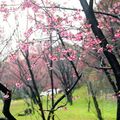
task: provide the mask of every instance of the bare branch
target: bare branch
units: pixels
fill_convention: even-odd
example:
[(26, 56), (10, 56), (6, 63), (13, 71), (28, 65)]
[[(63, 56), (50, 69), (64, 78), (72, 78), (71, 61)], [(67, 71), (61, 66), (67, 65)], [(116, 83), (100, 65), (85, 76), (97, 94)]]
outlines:
[(109, 13), (98, 11), (94, 11), (94, 13), (99, 14), (100, 14), (113, 17), (114, 18), (118, 18), (116, 19), (120, 20), (120, 14), (117, 14), (119, 15)]

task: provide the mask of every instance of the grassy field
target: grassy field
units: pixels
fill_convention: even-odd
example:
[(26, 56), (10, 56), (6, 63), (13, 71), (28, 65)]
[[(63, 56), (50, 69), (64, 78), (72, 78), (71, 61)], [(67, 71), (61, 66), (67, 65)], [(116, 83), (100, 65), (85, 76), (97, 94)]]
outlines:
[[(96, 111), (95, 111), (93, 102), (91, 98), (90, 99), (91, 101), (90, 110), (88, 113), (88, 96), (84, 96), (86, 95), (86, 89), (84, 88), (79, 89), (75, 90), (73, 97), (74, 97), (74, 102), (72, 106), (71, 106), (68, 104), (65, 108), (59, 109), (59, 110), (55, 112), (55, 120), (97, 120), (97, 116)], [(103, 97), (101, 98), (99, 98), (99, 104), (102, 111), (102, 113), (104, 120), (115, 120), (116, 112), (116, 103), (115, 99), (109, 98), (110, 99), (106, 99)], [(22, 113), (27, 107), (27, 106), (23, 100), (14, 100), (13, 102), (12, 100), (11, 111), (17, 119), (18, 120), (42, 120), (39, 118), (39, 114), (37, 113), (26, 116), (18, 116), (18, 113)], [(0, 112), (2, 109), (2, 101), (0, 104)], [(63, 104), (64, 104), (65, 100), (64, 101), (60, 103)], [(1, 116), (3, 116), (2, 114), (1, 112)], [(43, 100), (44, 102), (45, 103), (45, 100)], [(36, 109), (37, 111), (37, 106)], [(47, 112), (46, 115), (47, 117)], [(43, 105), (45, 106), (45, 104)]]

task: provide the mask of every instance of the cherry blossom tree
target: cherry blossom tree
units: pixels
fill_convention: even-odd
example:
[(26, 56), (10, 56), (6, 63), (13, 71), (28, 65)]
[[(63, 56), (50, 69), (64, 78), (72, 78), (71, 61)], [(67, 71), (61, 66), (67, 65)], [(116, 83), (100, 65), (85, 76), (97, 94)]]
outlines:
[[(97, 26), (99, 25), (96, 17), (95, 16), (93, 8), (93, 0), (90, 0), (89, 5), (87, 1), (80, 0), (80, 2), (82, 6), (85, 13), (86, 17), (88, 21), (91, 26), (91, 28), (96, 38), (99, 38), (100, 42), (101, 40), (100, 45), (102, 49), (103, 47), (103, 52), (107, 59), (113, 71), (116, 81), (117, 91), (116, 91), (118, 94), (119, 90), (119, 86), (120, 88), (119, 82), (120, 84), (119, 80), (120, 76), (119, 72), (120, 70), (120, 66), (118, 61), (115, 55), (114, 56), (114, 52), (113, 54), (110, 49), (112, 48), (107, 46), (109, 45), (107, 39), (104, 35), (100, 27)], [(120, 105), (119, 107), (120, 101), (118, 96), (117, 98), (117, 120), (119, 120), (120, 118), (119, 114), (120, 112), (120, 107), (119, 109)]]
[[(12, 59), (16, 59), (15, 58), (14, 52), (20, 48), (24, 50), (23, 55), (26, 61), (30, 77), (33, 81), (33, 86), (37, 95), (37, 101), (42, 115), (42, 119), (45, 120), (44, 112), (39, 94), (37, 87), (36, 89), (35, 77), (33, 73), (31, 64), (29, 60), (29, 54), (28, 50), (29, 44), (27, 43), (41, 42), (45, 43), (45, 41), (49, 41), (50, 44), (47, 47), (43, 45), (42, 50), (43, 53), (47, 51), (48, 56), (51, 61), (49, 65), (50, 69), (51, 81), (52, 89), (53, 91), (53, 81), (54, 83), (53, 76), (53, 62), (58, 60), (59, 56), (53, 54), (52, 49), (57, 45), (61, 43), (64, 51), (64, 54), (59, 51), (57, 51), (61, 59), (67, 59), (71, 65), (74, 71), (76, 76), (76, 80), (66, 92), (67, 96), (69, 94), (78, 82), (81, 77), (81, 74), (79, 74), (75, 65), (74, 61), (76, 58), (76, 53), (72, 53), (66, 48), (65, 41), (73, 43), (83, 47), (81, 51), (80, 58), (84, 58), (86, 54), (92, 51), (96, 52), (102, 57), (106, 58), (108, 66), (112, 69), (115, 79), (115, 83), (113, 82), (112, 84), (117, 97), (117, 120), (120, 120), (120, 100), (119, 98), (120, 84), (119, 80), (120, 76), (119, 53), (119, 45), (118, 45), (120, 37), (120, 31), (118, 26), (120, 19), (119, 14), (119, 10), (120, 2), (115, 2), (110, 9), (106, 9), (106, 7), (104, 11), (98, 11), (102, 9), (99, 9), (94, 10), (94, 0), (89, 0), (89, 3), (85, 0), (80, 0), (75, 2), (81, 3), (82, 9), (78, 8), (74, 8), (64, 7), (54, 2), (46, 0), (45, 1), (41, 0), (42, 1), (23, 0), (25, 1), (20, 2), (16, 5), (17, 2), (13, 1), (9, 2), (14, 5), (10, 5), (6, 2), (2, 2), (0, 7), (2, 22), (8, 25), (7, 29), (3, 24), (3, 32), (1, 29), (1, 33), (6, 35), (2, 35), (3, 41), (1, 43), (2, 47), (1, 52), (1, 56), (12, 54)], [(54, 95), (52, 94), (53, 98), (52, 106), (49, 112), (48, 116), (48, 120), (51, 118), (51, 114), (54, 116), (54, 113), (55, 108), (58, 104), (65, 96), (60, 97), (55, 103), (54, 100)], [(11, 27), (12, 29), (9, 33), (8, 31)], [(102, 7), (99, 3), (98, 8)], [(16, 44), (13, 48), (13, 42)], [(47, 50), (51, 48), (51, 52)], [(10, 22), (12, 18), (12, 23)], [(54, 120), (53, 116), (52, 119)], [(16, 85), (19, 86), (19, 84)]]

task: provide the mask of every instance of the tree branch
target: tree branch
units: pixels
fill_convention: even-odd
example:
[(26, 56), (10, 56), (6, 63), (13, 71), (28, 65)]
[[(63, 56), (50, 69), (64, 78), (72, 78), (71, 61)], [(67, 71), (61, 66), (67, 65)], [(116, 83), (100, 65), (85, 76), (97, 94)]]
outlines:
[[(66, 95), (65, 94), (63, 95), (55, 102), (50, 111), (48, 115), (48, 116), (47, 120), (50, 120), (51, 114), (54, 109), (58, 104), (58, 103), (64, 99)], [(73, 90), (80, 79), (82, 75), (83, 74), (80, 74), (76, 81), (74, 83), (69, 90), (66, 91), (66, 93), (68, 96), (71, 92)]]
[(119, 15), (109, 13), (98, 11), (94, 11), (94, 13), (99, 14), (110, 16), (118, 19), (119, 21), (120, 19), (120, 14), (117, 14)]

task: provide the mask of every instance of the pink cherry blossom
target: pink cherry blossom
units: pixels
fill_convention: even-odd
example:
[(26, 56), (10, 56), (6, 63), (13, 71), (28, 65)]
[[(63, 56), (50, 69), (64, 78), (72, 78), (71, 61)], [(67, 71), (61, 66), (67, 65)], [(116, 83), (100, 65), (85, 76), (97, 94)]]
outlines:
[(18, 88), (20, 88), (24, 85), (23, 84), (18, 82), (14, 85)]
[(16, 54), (11, 54), (9, 57), (10, 61), (14, 62), (17, 58)]
[(120, 32), (115, 34), (115, 38), (120, 38)]
[(99, 24), (97, 27), (101, 29), (103, 29), (103, 25), (104, 24), (100, 23)]
[(72, 56), (66, 58), (70, 61), (74, 61), (76, 58), (76, 56), (74, 55), (70, 55)]
[(9, 99), (10, 95), (9, 97), (9, 92), (8, 92), (2, 97), (6, 100), (7, 99)]
[(24, 1), (22, 5), (22, 9), (30, 8), (32, 5), (32, 4), (31, 0), (24, 0)]
[(24, 35), (26, 38), (30, 37), (30, 35), (34, 32), (32, 27), (28, 29), (24, 34)]
[(49, 54), (49, 59), (53, 61), (54, 61), (58, 60), (57, 56)]
[(6, 7), (4, 7), (6, 6), (1, 4), (0, 11), (0, 12), (7, 13), (9, 12), (9, 9)]
[(62, 50), (63, 55), (66, 55), (68, 52), (68, 50)]
[(80, 32), (75, 35), (75, 40), (79, 41), (83, 38), (83, 34)]
[(20, 44), (20, 49), (24, 51), (27, 51), (29, 48), (29, 44), (27, 43), (24, 43)]
[(91, 24), (84, 24), (84, 27), (88, 29), (91, 28)]
[(76, 76), (76, 74), (74, 72), (73, 75), (74, 79)]
[(31, 77), (29, 77), (28, 76), (27, 81), (31, 81)]
[(94, 40), (95, 44), (97, 45), (101, 43), (100, 38), (99, 40), (98, 38)]
[(103, 47), (99, 48), (97, 52), (100, 53), (104, 52), (103, 51), (103, 48), (101, 48)]
[(112, 39), (113, 42), (117, 41), (115, 40), (117, 39)]
[(37, 5), (33, 5), (32, 8), (33, 11), (36, 12), (40, 9), (39, 8)]
[(106, 46), (109, 52), (112, 52), (114, 47), (112, 46), (114, 45), (107, 44), (107, 46)]

